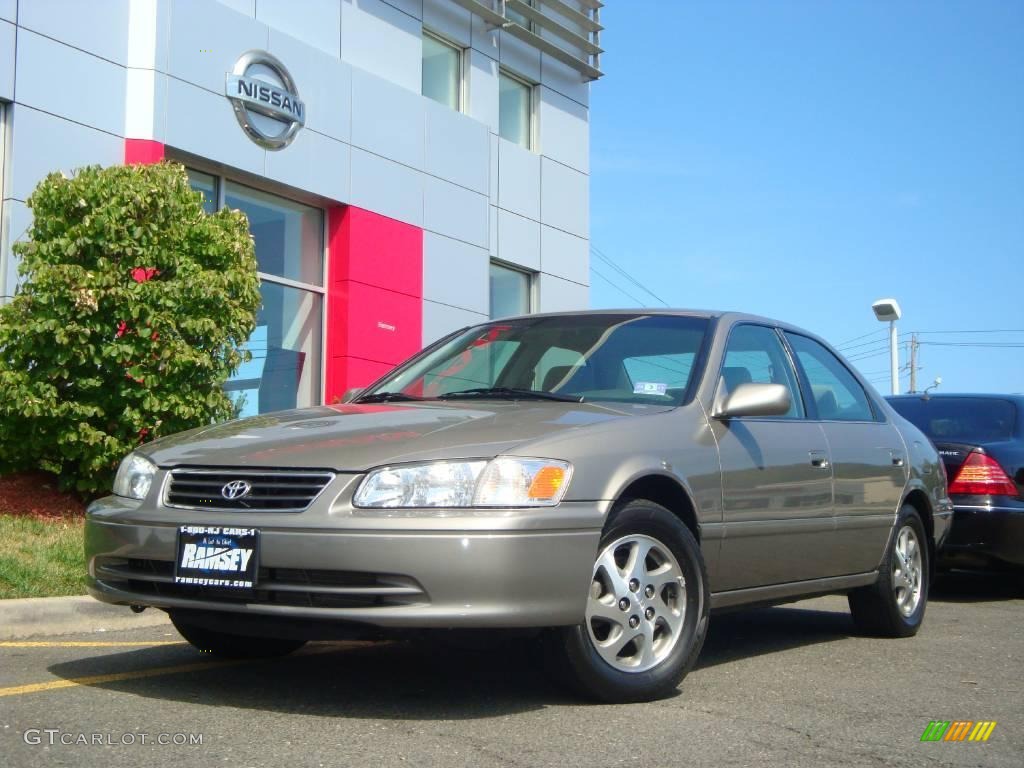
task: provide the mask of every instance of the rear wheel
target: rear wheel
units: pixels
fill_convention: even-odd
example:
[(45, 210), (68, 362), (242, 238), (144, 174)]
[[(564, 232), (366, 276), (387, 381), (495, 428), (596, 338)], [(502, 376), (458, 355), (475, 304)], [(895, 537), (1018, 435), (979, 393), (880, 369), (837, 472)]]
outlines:
[(192, 645), (203, 653), (208, 653), (224, 658), (266, 658), (284, 656), (297, 650), (305, 644), (305, 640), (258, 637), (236, 635), (214, 630), (191, 623), (171, 613), (170, 618), (177, 631)]
[(848, 600), (855, 624), (863, 633), (886, 637), (908, 637), (917, 633), (923, 620), (929, 591), (930, 557), (925, 530), (918, 511), (912, 505), (905, 505), (900, 509), (895, 528), (895, 534), (890, 542), (881, 566), (878, 581), (873, 585), (849, 592)]
[(603, 534), (594, 567), (583, 624), (557, 630), (551, 640), (556, 662), (568, 681), (588, 697), (611, 703), (645, 701), (662, 697), (673, 692), (697, 660), (707, 630), (709, 601), (706, 572), (698, 544), (689, 530), (667, 509), (647, 500), (635, 500), (621, 507), (610, 519)]

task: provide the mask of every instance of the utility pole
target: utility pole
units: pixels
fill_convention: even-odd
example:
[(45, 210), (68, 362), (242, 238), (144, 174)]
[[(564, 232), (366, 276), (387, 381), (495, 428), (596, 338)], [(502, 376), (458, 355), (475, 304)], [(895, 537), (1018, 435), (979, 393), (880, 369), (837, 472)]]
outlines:
[(910, 345), (909, 366), (910, 381), (909, 390), (911, 394), (916, 393), (916, 374), (919, 367), (918, 362), (918, 352), (919, 346), (918, 337), (915, 332), (911, 337)]

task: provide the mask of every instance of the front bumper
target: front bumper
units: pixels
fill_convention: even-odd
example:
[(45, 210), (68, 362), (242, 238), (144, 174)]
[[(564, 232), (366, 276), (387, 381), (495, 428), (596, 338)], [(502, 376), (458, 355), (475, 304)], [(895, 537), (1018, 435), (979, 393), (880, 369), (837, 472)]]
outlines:
[[(387, 628), (458, 628), (539, 627), (577, 624), (582, 620), (606, 506), (600, 502), (564, 502), (556, 508), (458, 512), (461, 516), (407, 515), (391, 516), (313, 507), (303, 513), (281, 514), (191, 511), (133, 503), (113, 496), (92, 504), (84, 527), (89, 593), (103, 602), (149, 606), (170, 610), (212, 612), (298, 621), (310, 620), (351, 623)], [(251, 591), (175, 584), (176, 535), (180, 524), (254, 527), (260, 530), (259, 578)]]
[(950, 532), (939, 554), (939, 564), (949, 567), (968, 567), (985, 568), (994, 565), (1007, 565), (1015, 567), (1024, 567), (1024, 506), (1013, 507), (955, 503), (953, 521)]

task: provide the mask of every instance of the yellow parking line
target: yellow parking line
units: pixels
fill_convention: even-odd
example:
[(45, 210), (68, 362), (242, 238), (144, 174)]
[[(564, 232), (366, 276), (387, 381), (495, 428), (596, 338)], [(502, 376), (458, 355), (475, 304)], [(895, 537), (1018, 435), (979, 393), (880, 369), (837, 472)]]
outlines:
[(184, 641), (0, 641), (0, 648), (35, 648), (64, 647), (142, 647), (176, 645), (184, 645)]
[(99, 675), (9, 687), (0, 689), (0, 697), (12, 696), (45, 691), (80, 686), (97, 685), (107, 683), (199, 671), (236, 665), (250, 662), (250, 660), (237, 660), (213, 661), (181, 665)]

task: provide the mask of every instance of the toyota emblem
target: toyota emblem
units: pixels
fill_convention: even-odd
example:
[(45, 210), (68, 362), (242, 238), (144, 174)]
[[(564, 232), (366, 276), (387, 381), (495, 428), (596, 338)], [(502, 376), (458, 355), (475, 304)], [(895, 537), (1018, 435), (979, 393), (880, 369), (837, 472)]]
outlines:
[(235, 480), (225, 484), (221, 490), (221, 495), (228, 500), (239, 500), (249, 495), (252, 489), (251, 485), (248, 481), (242, 480)]

